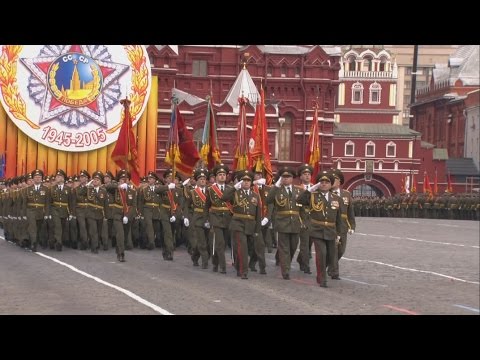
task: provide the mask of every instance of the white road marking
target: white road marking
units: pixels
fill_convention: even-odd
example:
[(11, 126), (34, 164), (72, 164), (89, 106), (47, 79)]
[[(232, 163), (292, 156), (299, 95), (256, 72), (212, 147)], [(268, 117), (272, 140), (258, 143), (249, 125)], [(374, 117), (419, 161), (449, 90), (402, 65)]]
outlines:
[(73, 271), (78, 273), (99, 283), (112, 288), (126, 295), (140, 303), (163, 315), (175, 315), (166, 310), (144, 299), (130, 291), (113, 284), (112, 284), (97, 277), (80, 270), (73, 266), (49, 256), (44, 254), (40, 252), (35, 252), (34, 254), (38, 255), (57, 263), (68, 268)]
[(377, 261), (369, 260), (355, 259), (344, 257), (341, 258), (347, 260), (351, 261), (364, 262), (376, 264), (403, 270), (407, 270), (408, 271), (424, 273), (434, 275), (446, 278), (457, 281), (474, 284), (478, 285), (480, 284), (479, 282), (466, 280), (443, 274), (435, 272), (410, 268), (402, 267)]
[(348, 278), (343, 277), (345, 276), (341, 276), (341, 279), (344, 280), (356, 283), (368, 285), (374, 286), (387, 287), (387, 285), (379, 284), (368, 283), (366, 282), (355, 280)]
[[(462, 247), (468, 247), (472, 248), (479, 249), (480, 247), (476, 245), (472, 245), (458, 244), (446, 242), (433, 241), (427, 240), (418, 239), (406, 237), (405, 238), (401, 237), (391, 236), (391, 235), (387, 237), (393, 239), (404, 239), (412, 241), (422, 242), (435, 244), (444, 245), (448, 245)], [(381, 234), (374, 234), (356, 233), (356, 234), (364, 236), (375, 237), (386, 237), (385, 235)]]
[(480, 310), (475, 308), (469, 307), (464, 305), (454, 304), (453, 306), (457, 307), (471, 311), (478, 313), (480, 313)]

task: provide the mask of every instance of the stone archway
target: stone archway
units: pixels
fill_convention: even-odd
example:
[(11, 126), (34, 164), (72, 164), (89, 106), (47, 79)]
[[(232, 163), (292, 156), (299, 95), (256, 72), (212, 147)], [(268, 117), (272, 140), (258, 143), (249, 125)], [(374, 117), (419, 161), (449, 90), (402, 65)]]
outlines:
[(361, 174), (352, 178), (343, 185), (343, 188), (349, 191), (353, 194), (353, 192), (357, 187), (361, 187), (363, 185), (367, 185), (375, 189), (377, 193), (380, 192), (379, 196), (391, 197), (395, 194), (395, 190), (391, 182), (384, 178), (378, 175), (374, 174), (371, 175), (371, 180), (366, 180), (366, 174)]

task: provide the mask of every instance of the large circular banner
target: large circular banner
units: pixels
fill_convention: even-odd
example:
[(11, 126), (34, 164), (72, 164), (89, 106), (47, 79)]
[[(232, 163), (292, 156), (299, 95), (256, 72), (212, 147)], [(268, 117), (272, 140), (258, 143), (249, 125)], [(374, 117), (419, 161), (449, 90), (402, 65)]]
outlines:
[(147, 103), (150, 91), (151, 77), (149, 58), (143, 45), (2, 45), (0, 60), (0, 98), (5, 110), (16, 125), (29, 137), (48, 147), (66, 151), (85, 151), (101, 148), (117, 140), (125, 110), (119, 101), (127, 97), (131, 101), (130, 112), (134, 126), (140, 117)]

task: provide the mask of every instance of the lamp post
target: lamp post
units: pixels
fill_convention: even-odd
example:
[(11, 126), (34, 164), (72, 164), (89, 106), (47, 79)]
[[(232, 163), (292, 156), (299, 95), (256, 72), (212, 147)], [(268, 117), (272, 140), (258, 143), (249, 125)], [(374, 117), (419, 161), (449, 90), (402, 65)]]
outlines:
[[(414, 45), (413, 63), (413, 67), (411, 75), (412, 75), (411, 82), (411, 90), (410, 109), (413, 103), (414, 105), (416, 98), (416, 81), (417, 71), (418, 51), (418, 45)], [(409, 123), (409, 128), (413, 128), (413, 121), (411, 117), (410, 116)]]

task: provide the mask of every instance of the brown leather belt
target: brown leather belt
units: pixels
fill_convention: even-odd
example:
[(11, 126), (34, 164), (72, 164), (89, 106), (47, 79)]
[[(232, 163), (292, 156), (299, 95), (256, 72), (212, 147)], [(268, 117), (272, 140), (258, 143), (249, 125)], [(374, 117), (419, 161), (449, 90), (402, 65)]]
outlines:
[(251, 220), (255, 220), (255, 216), (246, 214), (234, 213), (233, 216), (235, 218), (246, 219)]
[(322, 221), (317, 220), (313, 219), (310, 219), (313, 223), (329, 227), (335, 227), (335, 223), (334, 222)]

